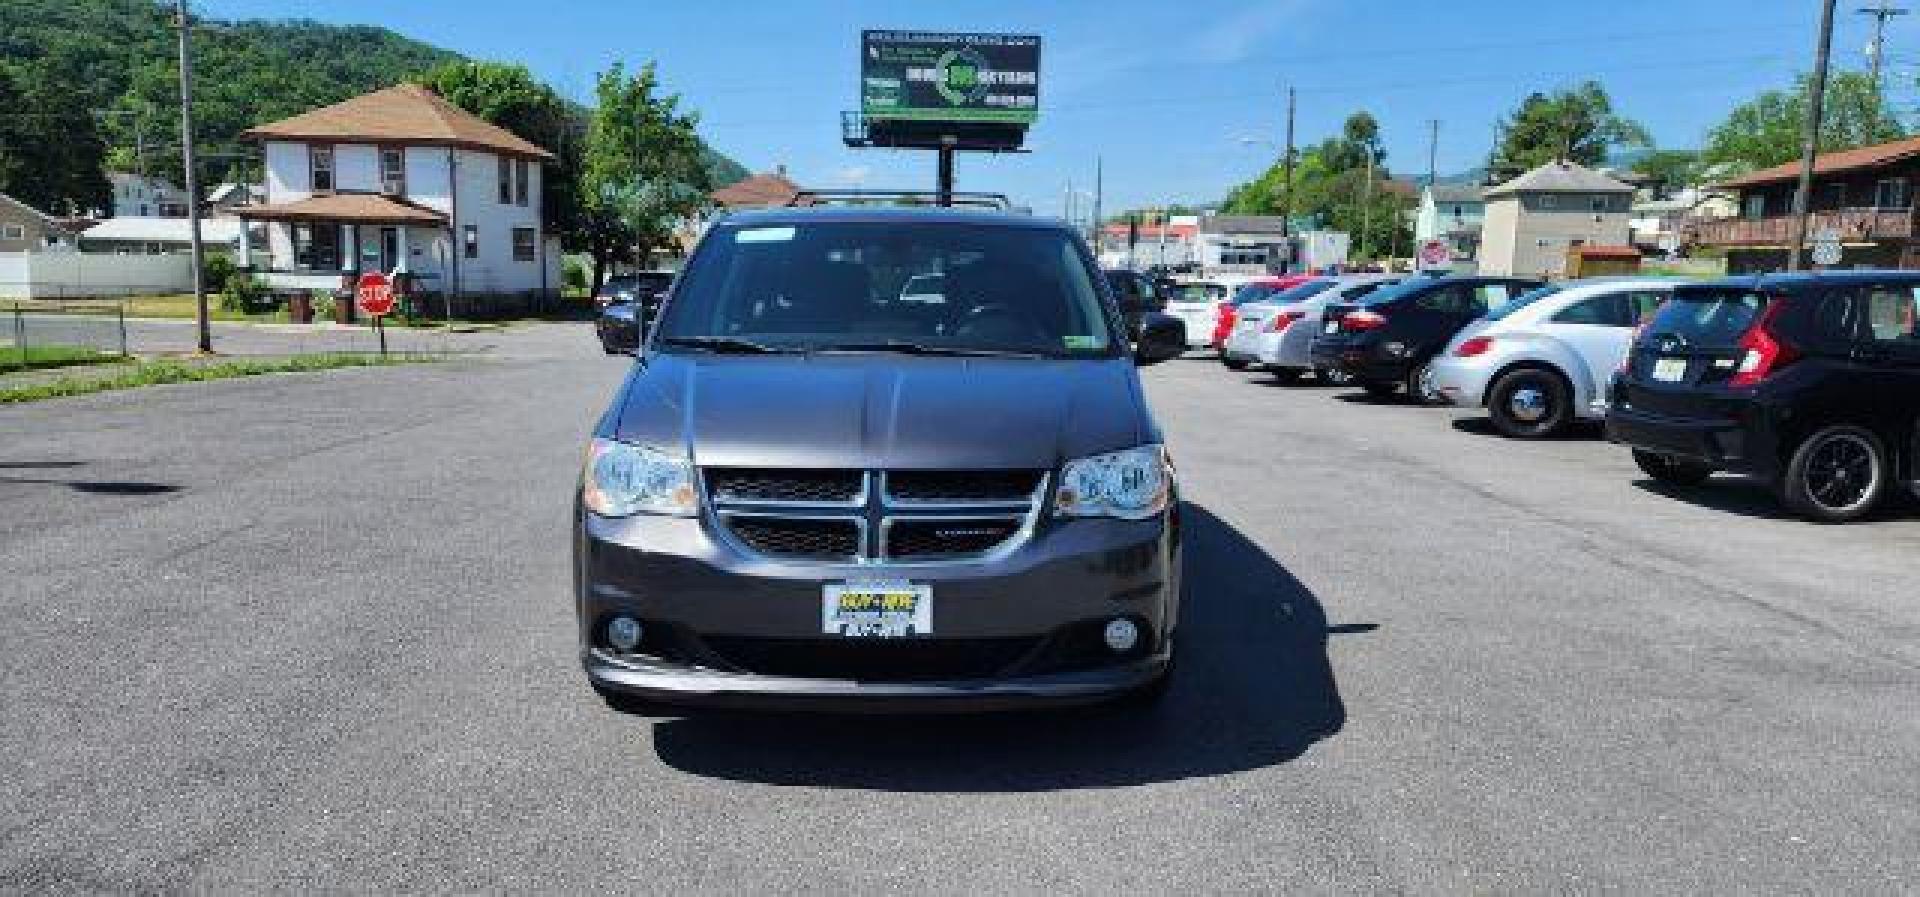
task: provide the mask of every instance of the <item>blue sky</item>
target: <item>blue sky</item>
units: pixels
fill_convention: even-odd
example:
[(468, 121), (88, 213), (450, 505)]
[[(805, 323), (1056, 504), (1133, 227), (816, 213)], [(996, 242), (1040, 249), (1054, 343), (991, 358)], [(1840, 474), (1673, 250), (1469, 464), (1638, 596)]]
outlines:
[[(222, 18), (311, 18), (329, 22), (375, 24), (476, 57), (522, 62), (565, 94), (586, 99), (595, 73), (614, 60), (657, 60), (665, 82), (703, 115), (702, 133), (717, 147), (756, 171), (783, 164), (807, 186), (932, 186), (930, 153), (846, 150), (839, 142), (838, 113), (857, 104), (858, 32), (863, 28), (1032, 32), (1044, 37), (1040, 122), (1030, 134), (1030, 155), (962, 158), (958, 175), (961, 188), (1002, 191), (1048, 215), (1060, 212), (1067, 184), (1090, 190), (1097, 156), (1104, 159), (1107, 209), (1174, 201), (1209, 201), (1262, 170), (1278, 151), (1242, 138), (1280, 141), (1286, 83), (1300, 90), (1299, 140), (1304, 145), (1335, 132), (1349, 112), (1364, 108), (1379, 118), (1395, 173), (1425, 174), (1428, 119), (1442, 119), (1437, 165), (1443, 174), (1478, 165), (1491, 145), (1496, 121), (1528, 92), (1596, 77), (1610, 90), (1620, 111), (1646, 124), (1662, 147), (1695, 147), (1732, 105), (1764, 89), (1781, 86), (1809, 65), (1817, 0), (1532, 0), (1260, 0), (1170, 0), (898, 2), (831, 0), (652, 2), (648, 0), (557, 0), (543, 4), (494, 0), (198, 0), (195, 11)], [(1890, 83), (1913, 84), (1920, 55), (1920, 16), (1908, 16), (1889, 28)], [(1836, 65), (1862, 67), (1869, 28), (1845, 1), (1835, 43)]]

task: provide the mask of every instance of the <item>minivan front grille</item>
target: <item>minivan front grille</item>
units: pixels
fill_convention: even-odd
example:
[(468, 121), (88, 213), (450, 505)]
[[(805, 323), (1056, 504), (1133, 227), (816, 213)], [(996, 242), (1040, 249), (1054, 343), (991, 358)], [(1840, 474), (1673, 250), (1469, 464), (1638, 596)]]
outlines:
[(981, 559), (1025, 539), (1043, 506), (1048, 478), (1046, 471), (796, 469), (708, 468), (702, 470), (704, 492), (715, 521), (741, 549), (770, 558), (820, 562), (867, 564), (944, 563)]

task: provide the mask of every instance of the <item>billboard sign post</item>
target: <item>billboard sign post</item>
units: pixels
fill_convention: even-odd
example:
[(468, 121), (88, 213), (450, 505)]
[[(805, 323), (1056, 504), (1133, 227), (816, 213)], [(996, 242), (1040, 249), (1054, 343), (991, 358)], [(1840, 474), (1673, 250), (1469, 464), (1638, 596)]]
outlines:
[(959, 151), (1020, 152), (1028, 128), (1037, 120), (1041, 39), (1035, 35), (865, 30), (861, 42), (861, 107), (845, 140), (849, 146), (937, 150), (939, 204), (951, 205), (955, 153)]

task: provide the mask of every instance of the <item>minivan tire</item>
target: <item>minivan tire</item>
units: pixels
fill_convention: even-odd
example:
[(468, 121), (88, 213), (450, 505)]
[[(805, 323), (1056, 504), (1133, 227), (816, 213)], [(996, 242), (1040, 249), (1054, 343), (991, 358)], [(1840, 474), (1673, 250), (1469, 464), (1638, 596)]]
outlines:
[[(1486, 404), (1492, 424), (1504, 436), (1520, 439), (1537, 439), (1552, 436), (1564, 429), (1572, 416), (1571, 390), (1563, 378), (1552, 372), (1536, 368), (1525, 368), (1503, 375), (1489, 391)], [(1530, 398), (1537, 401), (1537, 405), (1521, 400)]]
[(1867, 429), (1851, 425), (1835, 425), (1819, 430), (1801, 442), (1792, 455), (1779, 487), (1783, 501), (1792, 512), (1819, 522), (1838, 523), (1856, 521), (1872, 511), (1886, 491), (1892, 471), (1889, 455), (1879, 437)]
[(1651, 478), (1660, 484), (1678, 487), (1693, 487), (1704, 483), (1715, 471), (1711, 465), (1635, 448), (1632, 453), (1636, 465)]

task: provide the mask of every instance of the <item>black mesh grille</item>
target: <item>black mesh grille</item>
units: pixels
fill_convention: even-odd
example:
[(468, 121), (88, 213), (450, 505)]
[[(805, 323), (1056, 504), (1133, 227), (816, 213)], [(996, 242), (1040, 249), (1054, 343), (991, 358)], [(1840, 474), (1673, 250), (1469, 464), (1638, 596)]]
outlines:
[(1029, 498), (1038, 487), (1041, 473), (1036, 471), (894, 471), (887, 474), (887, 490), (889, 497), (900, 500), (929, 502), (950, 501), (1023, 501)]
[(703, 640), (709, 649), (730, 665), (742, 671), (765, 675), (891, 682), (984, 678), (1001, 674), (1024, 657), (1040, 640), (1028, 637), (979, 639), (789, 639), (746, 637), (708, 637)]
[(732, 469), (707, 469), (705, 473), (709, 491), (716, 501), (775, 501), (821, 503), (846, 503), (856, 498), (861, 491), (862, 473), (856, 470)]
[(735, 535), (753, 549), (766, 555), (813, 558), (851, 558), (860, 552), (860, 538), (858, 524), (852, 520), (824, 520), (734, 516), (726, 518), (726, 523)]
[(1011, 538), (1019, 531), (1022, 521), (1016, 518), (986, 520), (894, 520), (888, 528), (886, 551), (889, 558), (902, 559), (981, 554)]

